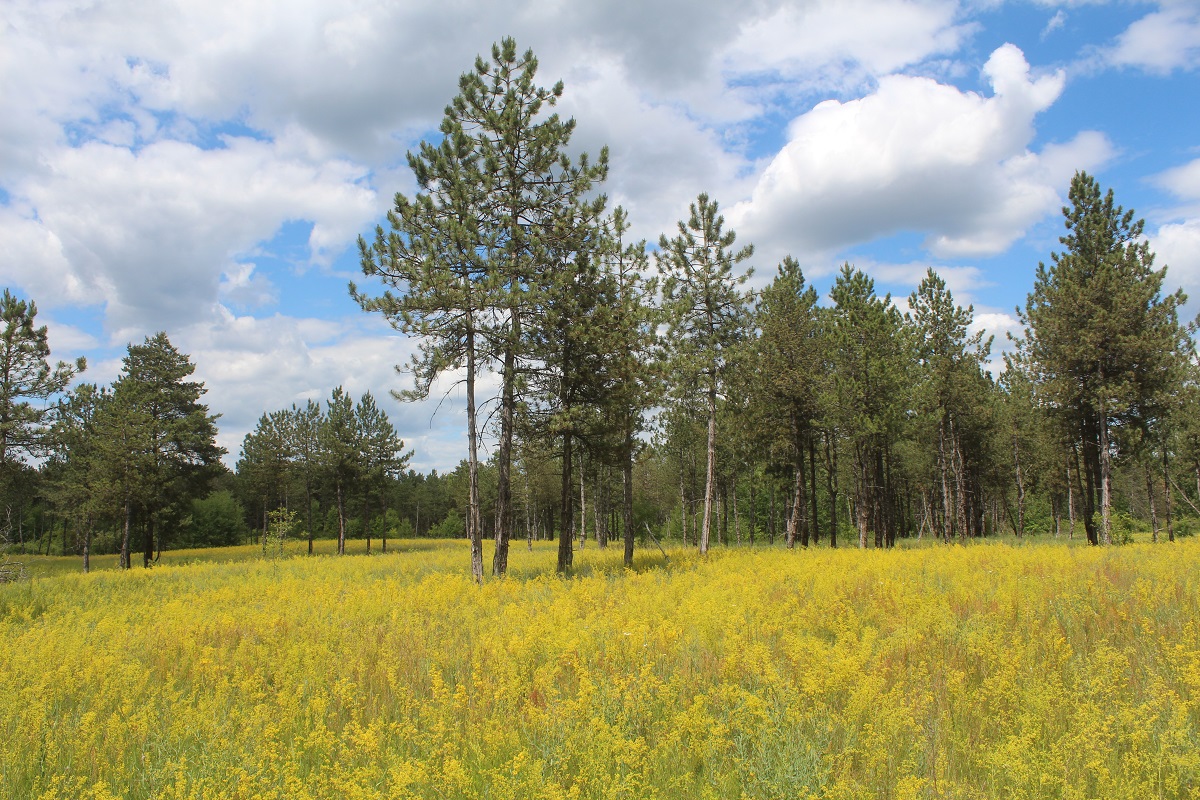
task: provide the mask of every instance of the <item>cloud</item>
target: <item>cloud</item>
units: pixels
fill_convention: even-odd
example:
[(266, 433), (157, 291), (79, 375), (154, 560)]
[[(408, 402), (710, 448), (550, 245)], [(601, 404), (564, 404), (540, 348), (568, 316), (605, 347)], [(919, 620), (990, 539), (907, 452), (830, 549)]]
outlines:
[(1164, 171), (1153, 178), (1153, 182), (1178, 197), (1185, 200), (1200, 200), (1200, 159), (1196, 159), (1184, 165)]
[(744, 25), (735, 40), (721, 54), (722, 67), (734, 75), (763, 75), (785, 80), (793, 87), (816, 87), (840, 91), (856, 87), (869, 77), (890, 74), (935, 55), (955, 52), (975, 26), (957, 23), (958, 3), (933, 0), (928, 2), (861, 0), (821, 0), (812, 3), (786, 4)]
[(50, 305), (53, 301), (106, 305), (109, 329), (122, 336), (159, 329), (172, 329), (212, 314), (223, 274), (237, 276), (245, 270), (240, 258), (261, 242), (270, 239), (286, 220), (313, 220), (309, 246), (311, 258), (322, 263), (343, 250), (377, 213), (375, 192), (365, 185), (363, 169), (342, 161), (311, 162), (284, 142), (271, 143), (231, 136), (219, 148), (206, 150), (185, 142), (161, 141), (137, 151), (98, 142), (59, 148), (47, 157), (45, 173), (16, 185), (17, 208), (0, 215), (0, 237), (15, 243), (15, 250), (0, 258), (0, 275), (18, 282)]
[(1181, 202), (1157, 215), (1165, 221), (1149, 237), (1158, 266), (1167, 266), (1166, 287), (1169, 291), (1181, 287), (1190, 297), (1184, 312), (1184, 316), (1190, 318), (1200, 311), (1200, 157), (1186, 164), (1162, 172), (1152, 178), (1151, 182), (1169, 192)]
[[(218, 442), (228, 450), (227, 464), (235, 464), (245, 435), (254, 429), (261, 414), (304, 404), (310, 399), (324, 404), (335, 386), (341, 386), (356, 399), (369, 390), (396, 427), (407, 448), (416, 450), (411, 467), (423, 471), (455, 464), (465, 451), (465, 407), (461, 391), (455, 391), (453, 375), (437, 386), (429, 401), (405, 404), (391, 397), (390, 390), (409, 388), (411, 379), (396, 372), (395, 365), (407, 363), (415, 348), (415, 342), (394, 332), (375, 316), (334, 321), (273, 315), (262, 319), (237, 315), (222, 306), (215, 318), (182, 328), (171, 341), (196, 364), (195, 379), (203, 381), (208, 391), (205, 398), (211, 413), (220, 413)], [(480, 381), (483, 398), (490, 385), (486, 379)], [(441, 404), (445, 391), (451, 395)]]
[(937, 257), (988, 255), (1001, 252), (1038, 220), (1059, 206), (1057, 190), (1077, 168), (1092, 168), (1112, 155), (1105, 136), (1087, 132), (1066, 143), (1030, 152), (1034, 117), (1056, 101), (1065, 83), (1061, 73), (1034, 78), (1019, 48), (1006, 44), (994, 52), (982, 70), (994, 91), (990, 98), (920, 77), (894, 75), (881, 78), (876, 92), (850, 102), (825, 101), (791, 123), (789, 141), (762, 174), (750, 200), (739, 205), (731, 216), (743, 231), (775, 259), (784, 253), (823, 254), (901, 231), (917, 231), (926, 234), (926, 245)]
[(1067, 17), (1066, 13), (1060, 8), (1047, 23), (1041, 33), (1041, 39), (1046, 39), (1051, 33), (1064, 27)]
[(1117, 39), (1114, 45), (1106, 51), (1106, 59), (1114, 65), (1140, 68), (1152, 73), (1165, 74), (1177, 69), (1191, 70), (1200, 66), (1200, 9), (1194, 3), (1178, 0), (1174, 2), (1164, 2), (1160, 9), (1131, 24)]

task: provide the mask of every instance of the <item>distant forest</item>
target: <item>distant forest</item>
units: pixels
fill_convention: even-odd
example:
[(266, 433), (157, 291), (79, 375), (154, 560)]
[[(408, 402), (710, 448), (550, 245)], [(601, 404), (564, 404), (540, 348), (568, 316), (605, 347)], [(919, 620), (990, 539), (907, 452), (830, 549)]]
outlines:
[[(386, 225), (359, 243), (365, 285), (349, 287), (355, 301), (421, 343), (400, 397), (424, 399), (443, 377), (463, 382), (466, 402), (465, 458), (451, 474), (416, 474), (391, 422), (370, 393), (356, 399), (337, 387), (326, 401), (266, 412), (245, 440), (234, 472), (226, 469), (194, 365), (161, 333), (130, 347), (114, 385), (73, 384), (86, 363), (52, 363), (35, 304), (4, 292), (0, 387), (0, 521), (11, 544), (29, 551), (82, 555), (117, 551), (128, 567), (137, 551), (148, 566), (163, 548), (227, 545), (282, 534), (309, 539), (365, 540), (356, 551), (386, 550), (388, 539), (431, 536), (470, 539), (473, 577), (483, 580), (483, 536), (495, 539), (492, 574), (504, 575), (511, 540), (558, 539), (558, 571), (569, 572), (575, 548), (621, 543), (627, 564), (640, 537), (680, 540), (705, 552), (714, 544), (889, 547), (905, 536), (954, 540), (1003, 534), (1078, 537), (1110, 545), (1148, 528), (1155, 540), (1191, 534), (1200, 518), (1200, 389), (1191, 323), (1180, 322), (1183, 293), (1166, 294), (1140, 221), (1084, 172), (1069, 187), (1061, 247), (1038, 270), (998, 376), (988, 371), (994, 342), (975, 330), (972, 307), (958, 306), (943, 280), (931, 269), (901, 311), (863, 272), (846, 263), (823, 305), (795, 259), (786, 257), (760, 292), (747, 287), (752, 246), (739, 246), (714, 200), (703, 194), (657, 247), (628, 239), (629, 216), (601, 193), (609, 155), (570, 154), (574, 123), (552, 113), (563, 86), (537, 86), (537, 59), (507, 39), (462, 76), (436, 139), (408, 156), (419, 190), (411, 198), (398, 193)], [(496, 395), (476, 396), (476, 378), (489, 371), (499, 378)], [(479, 458), (483, 435), (491, 441), (489, 460)]]

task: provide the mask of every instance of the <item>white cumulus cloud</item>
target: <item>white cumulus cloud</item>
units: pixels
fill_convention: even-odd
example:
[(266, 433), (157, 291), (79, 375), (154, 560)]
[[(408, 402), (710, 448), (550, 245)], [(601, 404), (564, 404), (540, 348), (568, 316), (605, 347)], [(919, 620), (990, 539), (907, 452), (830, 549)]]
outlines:
[(1006, 44), (994, 52), (982, 70), (994, 90), (990, 98), (925, 78), (902, 75), (885, 76), (871, 95), (847, 102), (826, 101), (792, 122), (787, 144), (762, 174), (750, 200), (739, 205), (731, 215), (745, 234), (765, 247), (772, 260), (789, 251), (802, 258), (902, 231), (924, 232), (927, 246), (938, 257), (1000, 253), (1035, 222), (1059, 206), (1057, 191), (1077, 168), (1093, 168), (1111, 155), (1104, 135), (1085, 132), (1070, 142), (1035, 153), (1028, 149), (1034, 134), (1034, 117), (1057, 99), (1065, 84), (1062, 73), (1033, 77), (1020, 49)]

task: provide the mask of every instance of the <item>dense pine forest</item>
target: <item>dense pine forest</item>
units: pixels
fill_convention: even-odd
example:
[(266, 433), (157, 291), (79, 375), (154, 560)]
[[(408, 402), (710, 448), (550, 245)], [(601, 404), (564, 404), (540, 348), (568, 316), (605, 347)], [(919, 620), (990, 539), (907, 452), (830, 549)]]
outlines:
[(823, 298), (790, 257), (752, 283), (753, 248), (727, 227), (716, 198), (697, 196), (686, 219), (654, 243), (629, 240), (630, 219), (603, 194), (609, 155), (573, 151), (574, 122), (552, 113), (563, 86), (538, 86), (536, 58), (507, 39), (462, 77), (435, 139), (408, 156), (419, 191), (397, 196), (386, 225), (359, 242), (364, 281), (349, 288), (354, 301), (421, 343), (418, 357), (400, 368), (398, 396), (422, 399), (449, 381), (463, 385), (466, 409), (463, 462), (452, 473), (423, 475), (408, 468), (410, 453), (372, 394), (353, 397), (338, 387), (323, 401), (266, 410), (229, 471), (193, 363), (161, 332), (129, 347), (119, 378), (109, 387), (78, 381), (87, 364), (53, 362), (35, 304), (4, 291), (0, 351), (0, 519), (11, 549), (64, 554), (120, 553), (120, 564), (152, 564), (163, 549), (265, 541), (271, 535), (337, 539), (337, 552), (386, 550), (388, 538), (465, 537), (471, 541), (473, 578), (484, 578), (483, 538), (495, 539), (492, 574), (505, 575), (510, 543), (557, 539), (557, 569), (568, 573), (578, 548), (620, 546), (629, 565), (635, 549), (668, 540), (692, 546), (892, 547), (900, 540), (1041, 535), (1115, 545), (1144, 530), (1156, 541), (1191, 535), (1200, 516), (1200, 402), (1192, 323), (1179, 319), (1183, 293), (1167, 294), (1141, 221), (1088, 174), (1078, 172), (1069, 187), (1060, 247), (1039, 266), (1011, 341), (993, 342), (932, 269), (908, 299), (879, 295), (870, 276), (846, 263)]

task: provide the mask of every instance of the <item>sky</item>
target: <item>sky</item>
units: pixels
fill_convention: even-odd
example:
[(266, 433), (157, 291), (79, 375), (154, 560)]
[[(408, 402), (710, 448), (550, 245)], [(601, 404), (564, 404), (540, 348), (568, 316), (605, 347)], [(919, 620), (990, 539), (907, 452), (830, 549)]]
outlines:
[(412, 385), (394, 366), (407, 363), (417, 345), (350, 300), (347, 284), (378, 290), (360, 274), (357, 237), (372, 236), (397, 194), (416, 191), (405, 154), (433, 137), (460, 74), (507, 35), (539, 56), (539, 84), (565, 83), (558, 113), (576, 118), (574, 153), (610, 148), (610, 175), (602, 191), (628, 211), (637, 238), (672, 234), (699, 192), (716, 199), (739, 242), (755, 244), (753, 285), (763, 286), (789, 253), (826, 299), (834, 274), (845, 261), (864, 271), (901, 306), (931, 266), (1004, 350), (1038, 266), (1060, 247), (1062, 208), (1073, 173), (1085, 169), (1141, 218), (1170, 288), (1188, 291), (1187, 319), (1200, 312), (1200, 1), (1149, 2), (960, 0), (513, 0), (209, 0), (197, 2), (126, 0), (0, 0), (0, 282), (37, 305), (56, 360), (87, 356), (86, 381), (107, 383), (118, 377), (126, 347), (160, 331), (193, 360), (230, 466), (262, 413), (325, 398), (340, 384), (356, 397), (369, 390), (389, 413), (420, 471), (452, 469), (466, 454), (462, 392), (451, 376), (423, 403), (400, 403), (389, 393)]

